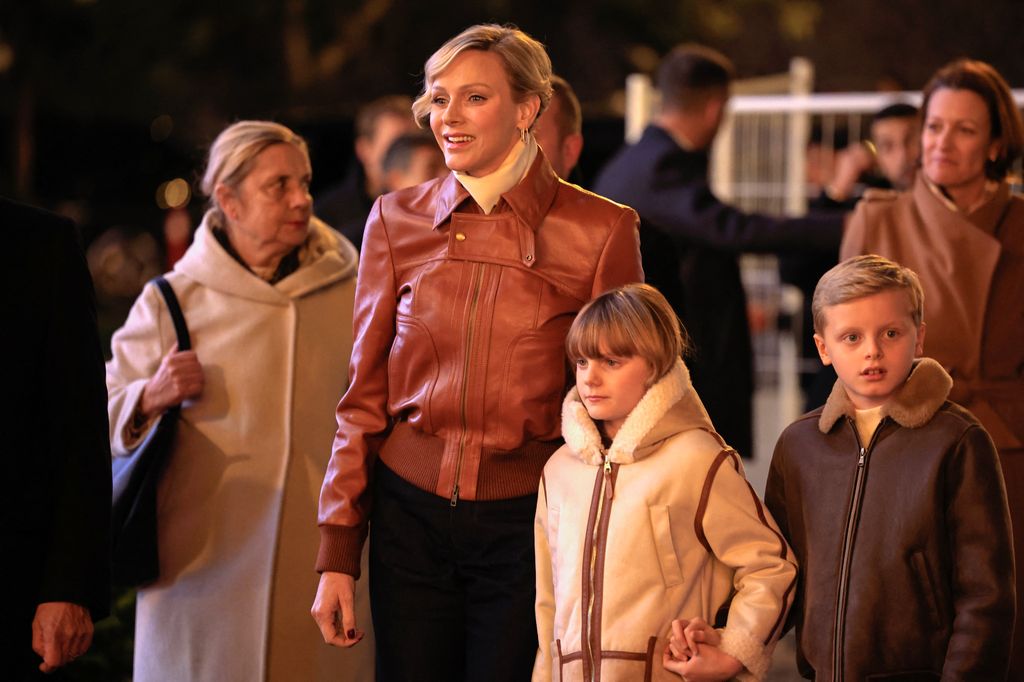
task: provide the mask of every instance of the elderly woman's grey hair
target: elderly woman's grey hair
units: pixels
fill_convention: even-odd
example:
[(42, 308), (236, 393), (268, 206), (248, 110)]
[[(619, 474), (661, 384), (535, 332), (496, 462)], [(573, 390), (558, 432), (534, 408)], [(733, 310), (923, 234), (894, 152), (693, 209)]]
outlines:
[(275, 144), (292, 144), (308, 156), (308, 148), (305, 140), (286, 126), (271, 121), (243, 120), (232, 124), (221, 132), (212, 144), (209, 152), (207, 166), (199, 188), (209, 199), (211, 207), (217, 210), (221, 209), (217, 201), (215, 192), (218, 185), (223, 185), (234, 188), (242, 182), (252, 169), (256, 158), (262, 151)]

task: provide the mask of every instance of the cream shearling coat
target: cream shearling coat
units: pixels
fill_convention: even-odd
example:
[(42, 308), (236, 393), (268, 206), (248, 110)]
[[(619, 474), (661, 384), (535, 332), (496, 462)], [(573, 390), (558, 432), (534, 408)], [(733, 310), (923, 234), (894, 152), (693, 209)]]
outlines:
[[(318, 496), (336, 426), (334, 409), (347, 384), (357, 252), (349, 242), (314, 217), (299, 270), (272, 286), (251, 273), (226, 252), (210, 231), (216, 215), (206, 215), (191, 247), (167, 277), (180, 300), (198, 358), (205, 372), (205, 389), (199, 398), (184, 402), (175, 450), (160, 483), (159, 507), (160, 580), (138, 592), (134, 681), (372, 680), (373, 633), (357, 647), (343, 651), (325, 644), (309, 612), (319, 581), (313, 567), (319, 540), (316, 518)], [(113, 455), (122, 457), (130, 446), (126, 430), (145, 384), (177, 339), (159, 289), (148, 284), (112, 341), (113, 358), (106, 367)], [(357, 605), (360, 627), (369, 628), (369, 610), (364, 597)]]
[[(546, 464), (538, 501), (535, 532), (538, 588), (536, 610), (540, 645), (533, 680), (583, 680), (591, 665), (600, 665), (602, 681), (680, 680), (661, 666), (672, 619), (702, 617), (713, 624), (721, 607), (729, 608), (720, 648), (745, 664), (740, 679), (763, 679), (793, 597), (797, 570), (793, 555), (772, 519), (744, 477), (739, 459), (715, 432), (681, 362), (650, 389), (632, 411), (607, 450), (574, 387), (563, 403), (562, 428), (566, 443)], [(582, 642), (597, 641), (592, 664)], [(585, 591), (594, 596), (589, 609)]]

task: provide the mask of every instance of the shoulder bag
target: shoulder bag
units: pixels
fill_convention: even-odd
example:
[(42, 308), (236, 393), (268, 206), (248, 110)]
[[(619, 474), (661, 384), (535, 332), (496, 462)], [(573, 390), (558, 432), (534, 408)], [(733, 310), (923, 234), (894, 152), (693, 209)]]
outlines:
[[(140, 586), (154, 581), (159, 576), (159, 563), (157, 537), (157, 488), (160, 476), (173, 448), (180, 410), (180, 405), (167, 409), (141, 443), (128, 456), (112, 458), (113, 493), (112, 498), (112, 576), (114, 583), (123, 586)], [(175, 328), (179, 351), (191, 349), (190, 336), (177, 297), (168, 282), (161, 276), (153, 280), (163, 295)]]

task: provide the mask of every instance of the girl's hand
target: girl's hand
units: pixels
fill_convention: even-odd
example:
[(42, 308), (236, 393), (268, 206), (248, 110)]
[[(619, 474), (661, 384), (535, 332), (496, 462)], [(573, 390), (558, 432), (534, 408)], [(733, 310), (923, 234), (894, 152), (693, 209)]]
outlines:
[(669, 647), (663, 652), (663, 667), (681, 676), (688, 682), (717, 682), (730, 679), (743, 670), (743, 665), (738, 660), (718, 649), (721, 639), (719, 633), (700, 617), (690, 620), (681, 619), (673, 621)]

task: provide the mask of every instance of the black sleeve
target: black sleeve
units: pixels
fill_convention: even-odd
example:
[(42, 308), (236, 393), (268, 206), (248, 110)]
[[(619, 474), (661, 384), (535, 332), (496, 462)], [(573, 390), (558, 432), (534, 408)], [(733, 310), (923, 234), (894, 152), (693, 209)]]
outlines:
[(42, 542), (44, 553), (37, 602), (68, 601), (88, 607), (95, 621), (109, 613), (109, 562), (111, 482), (104, 363), (97, 330), (93, 286), (73, 225), (66, 220), (52, 231), (49, 257), (52, 267), (48, 322), (41, 355), (42, 409), (50, 426), (47, 433), (38, 434), (39, 456), (52, 463), (48, 504), (52, 514)]

